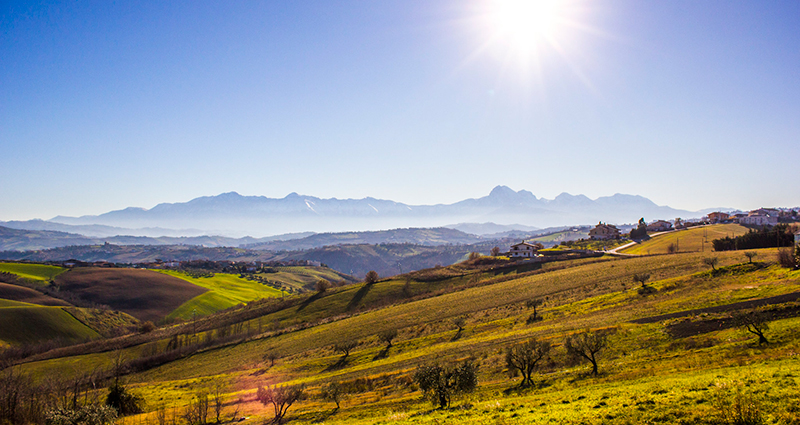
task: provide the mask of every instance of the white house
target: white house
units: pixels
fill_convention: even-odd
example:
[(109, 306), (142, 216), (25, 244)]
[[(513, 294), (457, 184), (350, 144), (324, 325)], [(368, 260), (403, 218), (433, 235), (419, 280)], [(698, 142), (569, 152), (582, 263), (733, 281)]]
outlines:
[(537, 246), (528, 243), (523, 241), (523, 242), (517, 244), (511, 245), (509, 252), (509, 257), (515, 258), (516, 257), (527, 258), (531, 258), (536, 256), (538, 252)]
[(766, 225), (773, 226), (778, 224), (778, 219), (777, 215), (773, 216), (764, 214), (757, 213), (755, 214), (751, 214), (746, 217), (742, 217), (738, 220), (740, 224), (748, 225), (761, 226)]

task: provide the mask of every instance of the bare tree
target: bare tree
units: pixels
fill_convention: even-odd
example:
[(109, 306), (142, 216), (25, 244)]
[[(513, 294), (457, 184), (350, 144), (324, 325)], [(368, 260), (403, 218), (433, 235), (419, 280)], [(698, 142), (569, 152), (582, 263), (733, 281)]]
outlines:
[(716, 257), (707, 257), (703, 259), (703, 263), (711, 267), (712, 267), (712, 271), (716, 271), (716, 266), (718, 263), (718, 258)]
[(495, 257), (499, 256), (500, 252), (500, 248), (496, 246), (491, 249), (490, 254)]
[(257, 400), (264, 405), (272, 404), (275, 416), (272, 423), (280, 424), (291, 405), (305, 397), (305, 391), (303, 386), (287, 386), (280, 387), (276, 386), (272, 387), (267, 386), (266, 388), (259, 386), (257, 392)]
[(767, 344), (768, 341), (763, 333), (769, 329), (767, 316), (759, 311), (755, 310), (750, 312), (735, 314), (734, 319), (735, 323), (749, 332), (759, 337), (758, 344)]
[(564, 344), (568, 354), (576, 358), (582, 358), (588, 360), (592, 365), (592, 375), (598, 375), (597, 354), (605, 348), (607, 344), (607, 336), (605, 333), (593, 332), (588, 330), (578, 334), (567, 337)]
[(744, 253), (745, 257), (747, 257), (749, 261), (749, 263), (752, 263), (753, 258), (757, 256), (758, 255), (757, 252), (753, 251), (745, 251)]
[(544, 341), (539, 341), (534, 338), (526, 342), (509, 347), (506, 352), (506, 364), (515, 376), (517, 372), (521, 373), (523, 378), (520, 387), (527, 387), (533, 385), (532, 375), (535, 371), (537, 367), (548, 355), (551, 349), (551, 343)]

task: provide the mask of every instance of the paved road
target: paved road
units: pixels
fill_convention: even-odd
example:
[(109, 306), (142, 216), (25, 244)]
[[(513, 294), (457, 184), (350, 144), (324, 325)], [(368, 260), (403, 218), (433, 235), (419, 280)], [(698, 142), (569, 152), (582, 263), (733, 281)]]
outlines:
[[(619, 251), (635, 245), (639, 243), (639, 242), (634, 241), (629, 243), (612, 249), (604, 252), (614, 255), (627, 256), (637, 256), (633, 254), (627, 254), (619, 252)], [(650, 238), (652, 238), (664, 234), (671, 233), (679, 230), (675, 229), (671, 230), (650, 234)]]

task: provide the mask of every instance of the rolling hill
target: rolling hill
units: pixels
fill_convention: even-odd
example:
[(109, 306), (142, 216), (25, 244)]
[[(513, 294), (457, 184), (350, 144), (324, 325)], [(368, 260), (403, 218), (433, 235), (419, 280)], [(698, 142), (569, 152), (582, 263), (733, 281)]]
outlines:
[[(169, 408), (184, 409), (196, 395), (215, 382), (224, 388), (227, 414), (236, 411), (254, 420), (267, 420), (272, 413), (254, 399), (257, 386), (303, 384), (310, 397), (293, 405), (288, 416), (295, 423), (528, 423), (718, 423), (726, 405), (740, 399), (758, 401), (756, 415), (765, 422), (791, 423), (800, 419), (792, 401), (800, 395), (794, 371), (800, 366), (795, 354), (800, 344), (796, 300), (800, 298), (800, 272), (778, 267), (775, 249), (759, 250), (758, 262), (750, 264), (737, 252), (570, 259), (542, 264), (483, 258), (445, 267), (423, 270), (370, 284), (360, 283), (317, 293), (263, 301), (220, 312), (190, 323), (114, 340), (131, 360), (128, 379), (134, 391)], [(420, 365), (455, 364), (469, 359), (478, 365), (478, 387), (474, 393), (454, 397), (450, 409), (433, 409), (413, 383), (414, 373)], [(114, 354), (102, 351), (99, 346), (88, 344), (49, 353), (19, 366), (22, 373), (40, 377), (57, 373), (70, 377), (112, 362)], [(551, 343), (550, 358), (537, 369), (532, 389), (519, 387), (519, 379), (511, 377), (505, 361), (506, 349), (531, 338)], [(589, 330), (603, 334), (608, 344), (598, 352), (599, 376), (592, 376), (589, 364), (567, 355), (564, 338)], [(759, 306), (770, 322), (767, 345), (759, 345), (753, 335), (735, 326), (730, 314)], [(319, 396), (323, 386), (333, 382), (344, 385), (348, 390), (339, 409)], [(167, 343), (181, 335), (205, 345), (168, 352)], [(334, 346), (349, 340), (356, 344), (348, 356), (337, 353)], [(633, 273), (650, 273), (646, 289), (632, 280)], [(378, 337), (381, 331), (398, 331), (390, 347)], [(537, 321), (526, 302), (536, 299), (542, 300)], [(717, 270), (711, 270), (702, 260), (712, 254), (719, 259)], [(264, 355), (276, 352), (274, 366)]]

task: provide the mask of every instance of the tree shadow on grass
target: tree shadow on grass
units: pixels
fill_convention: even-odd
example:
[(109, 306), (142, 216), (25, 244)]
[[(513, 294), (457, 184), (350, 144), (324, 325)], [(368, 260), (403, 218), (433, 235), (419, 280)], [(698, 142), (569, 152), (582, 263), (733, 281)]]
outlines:
[(385, 346), (382, 350), (373, 357), (373, 361), (382, 359), (386, 358), (391, 347), (392, 346)]
[(459, 329), (450, 340), (452, 342), (456, 341), (461, 338), (463, 329)]
[(298, 306), (297, 311), (298, 312), (302, 311), (304, 309), (310, 304), (315, 301), (321, 298), (323, 294), (322, 292), (316, 292), (315, 294), (311, 296), (306, 299)]
[(353, 297), (346, 307), (346, 310), (349, 311), (353, 310), (372, 288), (373, 284), (364, 284), (354, 295)]
[(347, 365), (348, 361), (348, 357), (346, 356), (341, 358), (337, 361), (337, 362), (329, 366), (322, 371), (324, 372), (328, 372), (340, 369)]
[(326, 421), (337, 412), (338, 412), (339, 408), (337, 407), (330, 410), (321, 411), (313, 412), (310, 415), (307, 419), (312, 423), (321, 423)]

